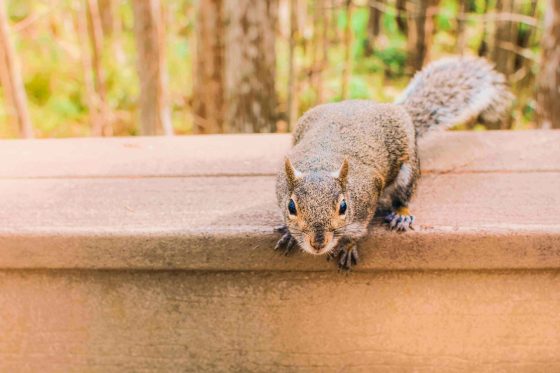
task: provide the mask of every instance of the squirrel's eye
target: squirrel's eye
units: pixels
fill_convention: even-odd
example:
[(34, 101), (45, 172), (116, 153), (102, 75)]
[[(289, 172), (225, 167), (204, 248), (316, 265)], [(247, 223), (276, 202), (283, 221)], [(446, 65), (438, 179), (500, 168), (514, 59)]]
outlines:
[(297, 212), (296, 208), (295, 203), (292, 198), (289, 202), (288, 205), (288, 209), (290, 214), (295, 216), (296, 214), (297, 216)]
[(339, 215), (343, 215), (345, 214), (347, 209), (347, 205), (345, 200), (343, 200), (340, 202), (339, 211)]

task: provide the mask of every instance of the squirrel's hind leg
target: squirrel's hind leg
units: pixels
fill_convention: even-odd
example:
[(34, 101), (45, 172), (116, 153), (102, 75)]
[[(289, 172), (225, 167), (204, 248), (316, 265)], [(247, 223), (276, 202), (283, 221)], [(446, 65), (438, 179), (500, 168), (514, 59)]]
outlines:
[(412, 225), (415, 219), (408, 209), (408, 204), (414, 193), (419, 175), (418, 162), (406, 163), (402, 165), (398, 175), (394, 182), (386, 190), (387, 196), (391, 202), (392, 211), (385, 216), (385, 221), (389, 226), (390, 229), (398, 231), (406, 231), (413, 229)]
[(412, 226), (415, 219), (414, 215), (410, 214), (408, 207), (401, 207), (388, 214), (385, 218), (386, 223), (388, 224), (390, 229), (400, 231), (415, 230)]

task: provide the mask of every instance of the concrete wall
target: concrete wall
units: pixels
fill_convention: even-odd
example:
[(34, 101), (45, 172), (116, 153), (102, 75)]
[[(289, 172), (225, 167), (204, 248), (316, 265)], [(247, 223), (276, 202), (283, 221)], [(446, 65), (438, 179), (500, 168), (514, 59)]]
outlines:
[(404, 371), (427, 372), (456, 371), (560, 371), (560, 275), (557, 271), (473, 272), (392, 272), (339, 274), (333, 271), (322, 273), (283, 272), (151, 272), (15, 271), (0, 274), (0, 329), (0, 370), (10, 372), (27, 370), (44, 372), (81, 371), (310, 371), (326, 372), (355, 371)]

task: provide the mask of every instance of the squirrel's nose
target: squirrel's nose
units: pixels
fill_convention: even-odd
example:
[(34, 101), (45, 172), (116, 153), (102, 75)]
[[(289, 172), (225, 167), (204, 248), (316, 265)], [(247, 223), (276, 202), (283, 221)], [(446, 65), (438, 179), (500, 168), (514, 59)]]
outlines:
[(324, 242), (319, 243), (315, 242), (314, 241), (311, 245), (317, 252), (321, 251), (325, 246)]
[(311, 243), (311, 246), (318, 252), (322, 250), (326, 245), (327, 244), (327, 240), (323, 232), (321, 232), (315, 234)]

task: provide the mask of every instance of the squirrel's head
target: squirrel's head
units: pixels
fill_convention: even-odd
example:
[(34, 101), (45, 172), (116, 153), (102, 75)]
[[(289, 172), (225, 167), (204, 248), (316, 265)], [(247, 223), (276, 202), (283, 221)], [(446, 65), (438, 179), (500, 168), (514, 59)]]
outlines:
[(339, 239), (344, 233), (347, 226), (351, 223), (351, 219), (353, 207), (347, 197), (347, 183), (349, 168), (348, 161), (344, 160), (339, 169), (331, 172), (319, 171), (314, 171), (307, 173), (302, 173), (295, 168), (287, 157), (285, 163), (285, 173), (289, 194), (281, 202), (286, 224), (291, 234), (295, 238), (302, 249), (310, 254), (319, 255), (327, 253), (334, 249)]

